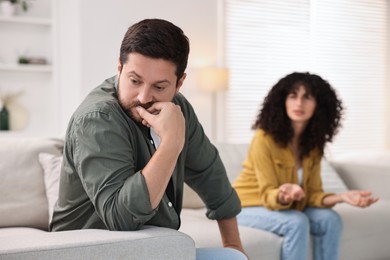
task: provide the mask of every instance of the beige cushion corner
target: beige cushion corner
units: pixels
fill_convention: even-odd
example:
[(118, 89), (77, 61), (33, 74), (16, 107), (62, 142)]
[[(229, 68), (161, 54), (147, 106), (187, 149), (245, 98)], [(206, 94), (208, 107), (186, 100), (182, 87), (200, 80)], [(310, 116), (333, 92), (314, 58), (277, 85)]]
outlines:
[(56, 155), (48, 153), (39, 153), (39, 161), (44, 171), (44, 180), (46, 196), (48, 201), (49, 220), (53, 219), (52, 218), (55, 203), (58, 199), (59, 191), (59, 183), (61, 168), (63, 157), (62, 155)]
[(46, 230), (48, 227), (48, 208), (43, 175), (43, 170), (38, 159), (38, 154), (44, 152), (58, 155), (61, 154), (63, 144), (62, 140), (45, 138), (23, 138), (0, 138), (0, 176), (2, 181), (0, 183), (0, 227), (16, 227), (20, 226), (37, 228)]

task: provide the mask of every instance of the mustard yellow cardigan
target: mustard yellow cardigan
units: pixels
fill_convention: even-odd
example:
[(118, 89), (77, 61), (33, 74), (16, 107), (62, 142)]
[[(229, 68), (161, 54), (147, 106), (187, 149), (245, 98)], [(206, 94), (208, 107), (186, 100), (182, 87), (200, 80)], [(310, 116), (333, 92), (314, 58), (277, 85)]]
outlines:
[(304, 158), (302, 163), (303, 171), (303, 179), (302, 186), (306, 196), (302, 201), (283, 205), (278, 202), (277, 195), (279, 186), (285, 183), (298, 183), (297, 171), (293, 153), (290, 147), (282, 147), (275, 142), (271, 136), (266, 134), (263, 130), (256, 130), (255, 134), (249, 148), (248, 154), (246, 159), (243, 163), (243, 169), (233, 185), (237, 192), (241, 201), (242, 207), (257, 206), (263, 206), (271, 210), (293, 209), (302, 210), (307, 206), (318, 207), (323, 207), (322, 202), (323, 198), (332, 193), (324, 193), (322, 187), (322, 183), (320, 175), (320, 169), (321, 155), (317, 149), (311, 151), (309, 155)]

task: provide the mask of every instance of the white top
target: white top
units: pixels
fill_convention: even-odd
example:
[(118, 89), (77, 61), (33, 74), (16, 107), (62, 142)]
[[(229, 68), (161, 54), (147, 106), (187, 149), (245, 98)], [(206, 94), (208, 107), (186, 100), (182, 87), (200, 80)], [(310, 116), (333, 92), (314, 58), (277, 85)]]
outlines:
[(160, 143), (160, 138), (157, 134), (153, 128), (150, 128), (150, 134), (153, 140), (155, 148), (157, 149)]
[(301, 168), (300, 167), (297, 171), (298, 177), (298, 183), (301, 187), (302, 186), (303, 180), (303, 169)]

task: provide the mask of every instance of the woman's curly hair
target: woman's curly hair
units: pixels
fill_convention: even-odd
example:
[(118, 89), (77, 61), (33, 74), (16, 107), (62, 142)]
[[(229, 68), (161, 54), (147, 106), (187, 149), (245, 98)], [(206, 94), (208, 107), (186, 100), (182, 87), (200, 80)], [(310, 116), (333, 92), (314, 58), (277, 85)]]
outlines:
[(300, 142), (300, 157), (302, 158), (309, 154), (311, 150), (318, 148), (323, 155), (326, 142), (331, 142), (341, 124), (343, 113), (342, 101), (338, 98), (336, 93), (330, 84), (319, 76), (314, 74), (294, 72), (279, 80), (272, 88), (266, 97), (258, 114), (255, 122), (251, 129), (263, 129), (266, 133), (271, 135), (277, 143), (284, 147), (286, 147), (293, 137), (293, 130), (291, 122), (286, 111), (285, 102), (288, 94), (295, 90), (300, 86), (303, 85), (306, 91), (312, 95), (316, 101), (316, 107), (313, 115), (303, 133)]

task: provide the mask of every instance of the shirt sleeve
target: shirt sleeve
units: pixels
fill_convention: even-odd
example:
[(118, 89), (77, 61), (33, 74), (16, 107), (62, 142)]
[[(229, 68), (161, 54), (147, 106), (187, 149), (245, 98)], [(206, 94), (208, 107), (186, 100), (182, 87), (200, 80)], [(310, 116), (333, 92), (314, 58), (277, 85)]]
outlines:
[(155, 215), (156, 211), (152, 209), (149, 198), (148, 190), (143, 176), (140, 171), (135, 171), (135, 161), (136, 155), (128, 132), (125, 132), (124, 128), (119, 126), (115, 127), (116, 124), (123, 123), (123, 119), (118, 118), (114, 113), (107, 113), (100, 111), (96, 111), (86, 114), (75, 123), (70, 137), (73, 143), (74, 155), (74, 163), (78, 173), (81, 182), (89, 198), (92, 202), (98, 215), (109, 230), (136, 230)]
[(217, 219), (215, 220), (230, 218), (236, 216), (241, 210), (241, 204), (237, 194), (233, 188), (229, 180), (224, 166), (220, 158), (218, 151), (212, 143), (208, 139), (191, 106), (188, 102), (184, 102), (182, 108), (186, 118), (187, 123), (186, 136), (187, 143), (185, 165), (185, 182), (198, 194), (205, 204), (207, 208), (206, 216), (210, 219)]

